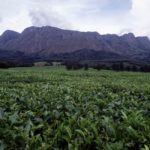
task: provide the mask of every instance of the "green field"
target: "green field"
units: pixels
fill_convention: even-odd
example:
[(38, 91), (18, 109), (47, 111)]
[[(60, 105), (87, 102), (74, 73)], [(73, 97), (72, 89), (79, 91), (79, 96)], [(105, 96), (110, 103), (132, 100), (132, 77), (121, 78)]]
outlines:
[(120, 72), (106, 71), (99, 71), (91, 69), (87, 71), (82, 70), (76, 71), (68, 71), (61, 67), (51, 67), (35, 68), (19, 68), (0, 70), (0, 150), (62, 150), (92, 150), (96, 149), (103, 150), (149, 150), (150, 144), (150, 73), (145, 73)]

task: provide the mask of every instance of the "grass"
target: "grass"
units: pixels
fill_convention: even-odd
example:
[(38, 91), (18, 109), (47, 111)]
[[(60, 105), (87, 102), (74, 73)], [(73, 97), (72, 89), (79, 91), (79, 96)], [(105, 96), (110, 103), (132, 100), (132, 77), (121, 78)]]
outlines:
[(82, 70), (76, 71), (68, 71), (61, 67), (33, 67), (31, 68), (15, 68), (4, 70), (0, 70), (0, 149), (40, 149), (44, 150), (51, 149), (68, 149), (72, 150), (77, 149), (93, 149), (116, 150), (126, 150), (131, 149), (148, 150), (150, 146), (150, 73), (116, 72), (103, 70), (99, 71), (91, 69), (87, 71)]

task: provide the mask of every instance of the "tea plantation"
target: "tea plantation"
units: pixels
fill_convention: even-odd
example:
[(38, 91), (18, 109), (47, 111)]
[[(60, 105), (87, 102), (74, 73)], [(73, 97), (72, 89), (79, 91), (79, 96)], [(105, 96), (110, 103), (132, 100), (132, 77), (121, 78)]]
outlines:
[(99, 71), (90, 69), (87, 71), (82, 70), (76, 71), (68, 71), (61, 67), (48, 67), (38, 68), (35, 67), (31, 68), (19, 68), (0, 70), (0, 150), (96, 150), (149, 150), (150, 146), (150, 73), (144, 73), (122, 72), (104, 71)]

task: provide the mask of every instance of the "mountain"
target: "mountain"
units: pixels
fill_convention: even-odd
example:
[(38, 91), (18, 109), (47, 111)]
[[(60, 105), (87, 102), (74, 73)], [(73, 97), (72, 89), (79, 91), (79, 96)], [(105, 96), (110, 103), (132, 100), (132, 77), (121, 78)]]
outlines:
[[(60, 29), (55, 27), (46, 26), (44, 27), (30, 27), (25, 29), (22, 33), (18, 33), (14, 31), (6, 30), (0, 37), (0, 49), (5, 50), (10, 53), (21, 52), (27, 56), (31, 56), (41, 58), (54, 59), (52, 58), (59, 59), (80, 59), (78, 60), (87, 59), (94, 59), (98, 60), (105, 59), (118, 59), (149, 60), (150, 52), (150, 40), (146, 37), (135, 37), (134, 34), (130, 33), (120, 36), (113, 34), (100, 35), (99, 33), (95, 32), (83, 32), (67, 30)], [(0, 59), (4, 53), (0, 52)]]
[(19, 36), (20, 34), (14, 31), (8, 30), (4, 32), (0, 37), (0, 47), (3, 47), (6, 43), (7, 45), (9, 41), (14, 40), (18, 38), (19, 38)]
[[(82, 49), (72, 52), (63, 53), (55, 54), (48, 55), (46, 58), (46, 56), (43, 58), (57, 60), (57, 59), (62, 60), (68, 60), (72, 61), (72, 60), (76, 61), (89, 60), (108, 60), (106, 59), (112, 60), (116, 59), (121, 58), (121, 56), (117, 54), (112, 52), (102, 51), (98, 51), (90, 49)], [(37, 58), (39, 57), (38, 55)]]

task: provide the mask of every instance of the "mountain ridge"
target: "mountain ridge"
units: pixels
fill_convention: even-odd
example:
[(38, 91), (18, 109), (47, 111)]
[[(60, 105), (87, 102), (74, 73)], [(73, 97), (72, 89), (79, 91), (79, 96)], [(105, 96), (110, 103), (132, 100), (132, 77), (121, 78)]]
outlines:
[[(3, 33), (0, 37), (0, 49), (4, 50), (13, 51), (17, 51), (25, 53), (27, 55), (33, 54), (34, 55), (38, 54), (38, 56), (42, 58), (51, 56), (54, 54), (60, 55), (59, 54), (73, 53), (76, 51), (85, 49), (90, 50), (107, 53), (108, 55), (112, 53), (119, 57), (119, 56), (123, 58), (123, 57), (131, 59), (150, 59), (146, 57), (149, 56), (150, 52), (150, 42), (149, 38), (145, 36), (137, 37), (132, 33), (125, 34), (120, 36), (116, 34), (106, 34), (102, 35), (97, 32), (83, 32), (71, 30), (67, 30), (49, 26), (39, 27), (32, 26), (25, 29), (20, 33), (14, 31), (8, 30)], [(83, 52), (86, 53), (86, 51)], [(89, 57), (90, 59), (90, 54)]]

